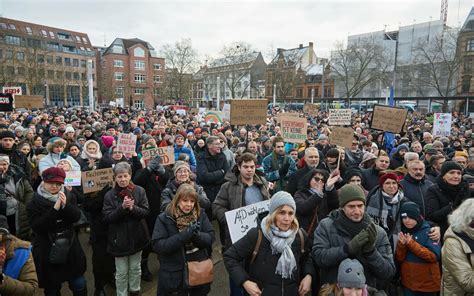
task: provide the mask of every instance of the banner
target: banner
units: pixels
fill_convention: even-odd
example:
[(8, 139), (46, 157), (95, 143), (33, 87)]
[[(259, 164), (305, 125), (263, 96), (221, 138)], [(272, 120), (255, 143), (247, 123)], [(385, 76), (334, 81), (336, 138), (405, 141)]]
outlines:
[(451, 133), (452, 116), (451, 113), (436, 113), (434, 114), (433, 127), (433, 137), (440, 136), (449, 136)]
[(403, 108), (384, 106), (386, 105), (374, 105), (371, 123), (370, 127), (373, 129), (380, 130), (385, 132), (400, 133), (403, 129), (407, 115), (408, 111)]
[(81, 186), (81, 171), (70, 171), (66, 172), (66, 177), (64, 181), (64, 185), (67, 186)]
[(231, 100), (230, 119), (230, 123), (233, 125), (249, 125), (266, 124), (267, 112), (268, 101), (265, 99), (234, 99)]
[(232, 243), (234, 243), (240, 239), (252, 228), (256, 227), (258, 219), (258, 214), (269, 211), (269, 200), (264, 201), (260, 202), (225, 212), (225, 216)]
[(85, 194), (99, 191), (108, 185), (112, 186), (114, 182), (113, 173), (112, 168), (107, 168), (105, 169), (101, 169), (83, 172), (82, 173), (82, 179), (83, 191)]
[(230, 121), (230, 115), (231, 105), (229, 104), (225, 104), (223, 105), (222, 114), (223, 112), (222, 119), (224, 121)]
[(13, 98), (12, 94), (8, 93), (0, 93), (0, 111), (10, 112), (13, 111)]
[(117, 150), (120, 151), (125, 154), (128, 153), (132, 154), (136, 151), (136, 146), (137, 136), (131, 133), (127, 134), (124, 133), (120, 133), (118, 137), (117, 144)]
[(164, 147), (161, 147), (142, 150), (142, 158), (145, 162), (146, 165), (148, 165), (148, 162), (152, 159), (157, 155), (161, 155), (161, 162), (163, 165), (167, 165), (174, 164), (175, 162), (174, 147), (172, 146), (168, 146)]
[(351, 109), (329, 109), (329, 125), (346, 125), (350, 126), (351, 124), (351, 118), (352, 114)]
[(209, 123), (207, 124), (213, 123), (215, 124), (220, 123), (222, 124), (224, 120), (223, 119), (224, 113), (221, 111), (209, 111), (205, 113), (204, 118), (205, 123)]
[(314, 117), (317, 116), (320, 110), (320, 106), (315, 104), (307, 103), (306, 103), (303, 108), (303, 110), (304, 112), (309, 114)]
[(19, 87), (16, 86), (12, 87), (3, 87), (2, 89), (2, 93), (7, 93), (12, 94), (13, 97), (15, 97), (15, 95), (22, 95), (22, 88), (18, 86)]
[(44, 108), (44, 100), (42, 96), (38, 95), (16, 95), (14, 99), (15, 104), (15, 108), (37, 109), (41, 109)]
[(291, 117), (281, 117), (281, 129), (283, 138), (285, 142), (296, 143), (304, 143), (307, 138), (307, 118)]
[(332, 128), (332, 132), (329, 137), (331, 146), (332, 145), (336, 145), (351, 149), (352, 146), (352, 142), (354, 137), (354, 132), (352, 128), (348, 127), (342, 127), (336, 126)]

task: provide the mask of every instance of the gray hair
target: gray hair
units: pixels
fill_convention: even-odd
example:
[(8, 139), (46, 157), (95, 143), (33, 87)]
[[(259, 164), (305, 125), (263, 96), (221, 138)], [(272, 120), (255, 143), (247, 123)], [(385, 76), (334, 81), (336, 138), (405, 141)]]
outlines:
[(212, 144), (216, 141), (219, 141), (220, 140), (219, 137), (215, 136), (209, 136), (206, 140), (206, 146), (208, 146)]
[(317, 148), (313, 147), (309, 147), (305, 149), (304, 154), (306, 157), (306, 152), (311, 151), (317, 153), (319, 157), (319, 152)]
[(474, 199), (470, 198), (465, 200), (461, 205), (448, 216), (448, 220), (451, 227), (453, 231), (458, 232), (462, 232), (469, 228), (469, 224), (474, 220)]
[(404, 160), (406, 164), (407, 163), (410, 161), (415, 160), (419, 160), (419, 155), (415, 152), (406, 152), (404, 156)]
[(123, 161), (116, 164), (113, 169), (114, 175), (117, 176), (118, 174), (127, 173), (130, 175), (132, 175), (132, 169), (129, 163)]

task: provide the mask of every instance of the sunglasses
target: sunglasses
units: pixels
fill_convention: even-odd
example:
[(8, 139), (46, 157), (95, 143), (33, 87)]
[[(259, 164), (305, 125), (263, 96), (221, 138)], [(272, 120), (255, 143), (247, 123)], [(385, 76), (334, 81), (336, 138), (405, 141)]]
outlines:
[(324, 182), (324, 179), (319, 177), (313, 177), (313, 180), (316, 182)]

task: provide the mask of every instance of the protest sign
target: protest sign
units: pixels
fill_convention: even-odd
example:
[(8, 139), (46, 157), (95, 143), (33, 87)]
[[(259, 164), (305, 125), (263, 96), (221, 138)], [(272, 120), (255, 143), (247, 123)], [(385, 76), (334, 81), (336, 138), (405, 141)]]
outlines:
[(281, 125), (282, 135), (285, 142), (296, 143), (304, 143), (307, 138), (307, 118), (291, 117), (281, 117)]
[(136, 146), (137, 136), (131, 133), (127, 134), (123, 133), (120, 133), (118, 137), (117, 144), (117, 150), (120, 151), (125, 154), (125, 153), (129, 153), (133, 154), (135, 152)]
[(226, 212), (225, 215), (226, 220), (232, 243), (234, 243), (240, 239), (252, 228), (257, 226), (258, 214), (268, 211), (269, 207), (269, 199), (261, 202), (256, 203)]
[(310, 114), (312, 116), (317, 116), (319, 112), (320, 108), (320, 106), (315, 104), (307, 103), (306, 103), (303, 108), (303, 111), (306, 113)]
[(373, 129), (380, 130), (385, 132), (400, 133), (403, 129), (407, 115), (408, 111), (406, 109), (397, 107), (392, 107), (381, 105), (374, 105), (371, 123), (370, 127)]
[(3, 111), (8, 112), (13, 111), (13, 98), (12, 94), (8, 93), (0, 93), (0, 111)]
[(15, 108), (20, 108), (35, 109), (33, 108), (39, 109), (44, 108), (44, 100), (42, 96), (38, 95), (16, 95), (14, 99), (15, 104)]
[(277, 116), (277, 123), (281, 123), (281, 119), (285, 117), (299, 117), (299, 113), (286, 112), (284, 113), (278, 113)]
[(186, 110), (182, 109), (178, 109), (177, 111), (176, 109), (176, 113), (179, 115), (185, 116), (186, 114)]
[(83, 191), (85, 194), (99, 191), (108, 185), (112, 186), (114, 181), (112, 168), (108, 168), (104, 169), (101, 169), (89, 171), (82, 172), (82, 179)]
[(222, 120), (225, 121), (230, 121), (230, 115), (231, 105), (229, 104), (225, 104), (223, 105), (222, 114), (223, 112), (222, 116)]
[(197, 115), (199, 111), (198, 108), (190, 108), (189, 111), (190, 114)]
[(434, 137), (439, 136), (449, 136), (451, 133), (451, 129), (452, 117), (451, 113), (436, 113), (434, 114), (433, 127), (433, 135)]
[(66, 172), (66, 177), (64, 181), (64, 185), (67, 186), (81, 186), (81, 171), (70, 171)]
[(3, 87), (2, 89), (2, 93), (8, 93), (15, 97), (15, 95), (22, 95), (22, 88), (19, 86), (14, 86), (10, 87)]
[(232, 125), (249, 125), (266, 124), (268, 100), (264, 99), (250, 99), (235, 99), (230, 101), (231, 102), (230, 117), (230, 121)]
[(224, 115), (222, 111), (209, 111), (205, 113), (204, 117), (204, 121), (209, 124), (212, 123), (216, 124), (219, 123), (223, 123), (223, 115)]
[(330, 139), (330, 144), (335, 145), (341, 146), (347, 148), (351, 148), (354, 135), (354, 132), (352, 128), (348, 127), (342, 127), (336, 126), (332, 128), (332, 132), (329, 137)]
[(164, 165), (174, 164), (175, 162), (174, 147), (172, 146), (167, 146), (165, 147), (161, 147), (142, 150), (142, 158), (145, 162), (146, 165), (148, 165), (148, 162), (152, 159), (157, 155), (161, 155), (161, 163)]
[(351, 109), (330, 109), (329, 112), (329, 125), (351, 125), (351, 115), (352, 117)]

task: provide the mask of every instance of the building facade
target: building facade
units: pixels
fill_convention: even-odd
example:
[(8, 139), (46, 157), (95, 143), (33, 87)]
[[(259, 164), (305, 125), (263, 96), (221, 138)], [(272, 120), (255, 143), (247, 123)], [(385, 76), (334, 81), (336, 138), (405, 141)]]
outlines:
[(87, 34), (79, 32), (0, 17), (0, 86), (21, 86), (23, 94), (43, 96), (47, 105), (54, 106), (89, 106), (88, 91), (87, 68), (88, 61), (90, 60), (93, 83), (93, 89), (97, 91), (95, 53)]
[(461, 61), (462, 65), (459, 69), (459, 77), (456, 91), (457, 95), (464, 96), (474, 96), (474, 70), (473, 66), (474, 58), (474, 8), (472, 8), (469, 14), (460, 31), (458, 42), (458, 54)]
[(136, 38), (130, 39), (116, 38), (111, 45), (105, 48), (96, 48), (100, 67), (99, 72), (99, 102), (104, 105), (116, 100), (123, 100), (125, 106), (134, 106), (137, 108), (154, 108), (156, 104), (160, 102), (161, 98), (161, 90), (165, 73), (165, 60), (157, 56), (153, 47), (147, 42)]

